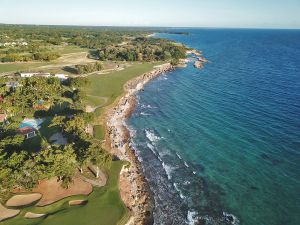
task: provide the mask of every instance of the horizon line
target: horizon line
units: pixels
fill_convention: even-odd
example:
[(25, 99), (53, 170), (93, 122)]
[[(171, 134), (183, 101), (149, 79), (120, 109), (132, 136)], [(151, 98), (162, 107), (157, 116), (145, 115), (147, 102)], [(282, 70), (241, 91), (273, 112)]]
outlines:
[(14, 25), (35, 26), (60, 26), (81, 27), (101, 27), (122, 28), (150, 28), (179, 29), (256, 29), (277, 30), (300, 30), (300, 26), (299, 28), (293, 27), (289, 28), (281, 27), (232, 27), (204, 26), (173, 26), (149, 25), (98, 25), (92, 25), (64, 24), (46, 24), (16, 23), (1, 23), (0, 21), (0, 25)]

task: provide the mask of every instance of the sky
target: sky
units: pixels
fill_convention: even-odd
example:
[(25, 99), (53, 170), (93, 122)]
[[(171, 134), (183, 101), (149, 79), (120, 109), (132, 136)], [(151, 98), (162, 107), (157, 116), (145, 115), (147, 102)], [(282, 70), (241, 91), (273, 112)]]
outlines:
[(21, 24), (73, 25), (112, 26), (156, 26), (179, 27), (232, 27), (255, 28), (295, 28), (300, 29), (300, 0), (25, 0), (0, 0), (0, 23)]

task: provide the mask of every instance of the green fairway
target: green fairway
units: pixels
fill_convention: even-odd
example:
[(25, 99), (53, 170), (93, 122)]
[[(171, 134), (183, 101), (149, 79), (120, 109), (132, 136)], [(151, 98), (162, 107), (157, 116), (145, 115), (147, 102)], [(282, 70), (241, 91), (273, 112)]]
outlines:
[(47, 64), (48, 63), (38, 62), (32, 62), (28, 63), (0, 63), (0, 73), (11, 72), (15, 72), (19, 71), (32, 69), (36, 67), (42, 66)]
[[(66, 198), (51, 205), (43, 207), (35, 207), (33, 206), (22, 209), (21, 213), (16, 217), (2, 222), (3, 225), (54, 225), (105, 225), (116, 225), (123, 218), (128, 216), (128, 211), (120, 198), (118, 186), (118, 180), (119, 174), (124, 162), (120, 161), (116, 161), (112, 163), (111, 168), (108, 173), (109, 178), (106, 186), (101, 188), (94, 188), (94, 191), (88, 196), (79, 196)], [(46, 218), (40, 219), (25, 219), (24, 216), (27, 211), (38, 213), (46, 213), (50, 214)], [(73, 199), (88, 199), (88, 204), (81, 206), (69, 206), (68, 201)]]
[[(118, 71), (107, 74), (96, 74), (87, 77), (90, 81), (91, 85), (86, 89), (88, 96), (88, 104), (95, 106), (101, 105), (102, 106), (106, 106), (110, 104), (119, 96), (123, 93), (123, 87), (125, 83), (129, 80), (153, 69), (153, 66), (158, 64), (148, 63), (136, 63), (131, 66), (121, 71)], [(103, 102), (104, 98), (106, 100), (104, 105)], [(98, 101), (96, 100), (98, 96)]]

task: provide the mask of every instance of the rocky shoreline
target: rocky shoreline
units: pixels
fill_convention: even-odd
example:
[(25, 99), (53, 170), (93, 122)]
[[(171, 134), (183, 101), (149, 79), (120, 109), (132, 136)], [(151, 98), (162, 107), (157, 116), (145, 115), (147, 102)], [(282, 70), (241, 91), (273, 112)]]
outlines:
[(136, 99), (136, 93), (142, 89), (146, 83), (163, 73), (175, 69), (170, 63), (166, 63), (166, 64), (155, 66), (153, 70), (127, 82), (124, 87), (126, 93), (118, 99), (116, 104), (111, 107), (107, 112), (106, 116), (106, 147), (111, 150), (111, 153), (118, 157), (118, 158), (129, 162), (129, 164), (123, 167), (120, 174), (120, 193), (123, 201), (130, 211), (130, 217), (125, 225), (137, 225), (152, 224), (153, 222), (152, 211), (153, 213), (154, 204), (149, 187), (143, 173), (141, 164), (130, 145), (130, 135), (125, 123), (125, 119), (129, 117), (134, 110)]

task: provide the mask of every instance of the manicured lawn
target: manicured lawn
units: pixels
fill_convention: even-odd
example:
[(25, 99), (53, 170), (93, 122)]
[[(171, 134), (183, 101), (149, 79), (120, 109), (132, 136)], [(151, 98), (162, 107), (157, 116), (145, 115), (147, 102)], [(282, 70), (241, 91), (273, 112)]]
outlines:
[(107, 74), (96, 74), (87, 77), (90, 81), (91, 85), (86, 89), (88, 95), (93, 96), (93, 100), (88, 98), (88, 104), (95, 105), (95, 96), (103, 97), (102, 99), (106, 98), (107, 100), (104, 106), (111, 104), (115, 99), (123, 93), (123, 87), (126, 82), (131, 79), (140, 75), (153, 69), (153, 66), (158, 64), (149, 63), (145, 63), (141, 64), (136, 63), (131, 66), (121, 71), (118, 71)]
[(38, 62), (31, 62), (29, 63), (10, 63), (0, 64), (0, 73), (9, 72), (15, 72), (19, 71), (32, 69), (36, 67), (42, 66), (47, 64), (48, 63)]
[[(118, 184), (118, 180), (120, 171), (124, 162), (120, 161), (114, 161), (108, 173), (109, 178), (106, 186), (101, 188), (94, 188), (94, 191), (88, 196), (82, 196), (70, 197), (48, 206), (42, 207), (36, 207), (32, 206), (23, 209), (20, 215), (12, 219), (2, 222), (3, 225), (54, 225), (82, 225), (80, 224), (89, 225), (115, 225), (123, 218), (128, 216), (128, 211), (120, 198)], [(24, 216), (27, 211), (38, 213), (46, 213), (51, 214), (47, 217), (42, 219), (25, 219)], [(83, 206), (74, 206), (72, 207), (68, 206), (68, 201), (73, 199), (87, 199), (88, 203)]]
[(105, 135), (105, 133), (103, 128), (104, 127), (100, 125), (96, 125), (93, 127), (94, 131), (94, 137), (98, 139), (99, 140), (103, 140)]

